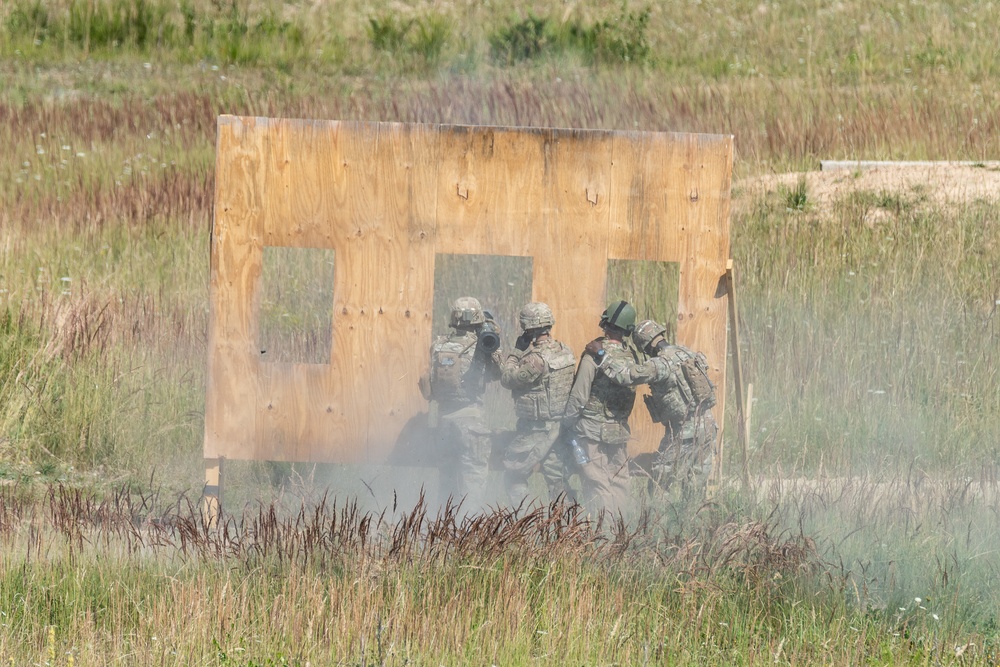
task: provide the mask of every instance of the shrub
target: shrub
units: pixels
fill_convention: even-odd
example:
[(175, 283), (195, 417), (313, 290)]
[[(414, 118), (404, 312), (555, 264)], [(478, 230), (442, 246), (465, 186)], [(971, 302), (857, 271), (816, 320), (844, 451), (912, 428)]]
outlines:
[(599, 62), (643, 63), (649, 59), (650, 49), (646, 34), (651, 11), (647, 8), (638, 12), (626, 11), (623, 6), (622, 12), (615, 18), (597, 23), (594, 27), (594, 59)]
[(118, 0), (113, 3), (85, 3), (75, 2), (70, 5), (69, 14), (68, 37), (72, 43), (89, 47), (113, 47), (128, 45), (143, 49), (158, 40), (170, 41), (173, 33), (173, 26), (166, 20), (167, 6), (162, 4), (154, 6), (143, 0)]
[(608, 64), (621, 63), (644, 63), (649, 60), (651, 52), (647, 34), (651, 11), (647, 8), (640, 11), (630, 11), (623, 5), (618, 15), (598, 22), (591, 26), (571, 25), (568, 30), (568, 39), (578, 47), (592, 62)]
[(8, 34), (13, 37), (25, 35), (30, 35), (32, 40), (43, 41), (52, 33), (52, 20), (47, 9), (39, 0), (33, 3), (18, 3), (11, 11), (5, 23)]
[(529, 60), (540, 56), (553, 42), (549, 23), (549, 19), (536, 17), (530, 14), (527, 18), (507, 25), (496, 30), (489, 38), (492, 56), (497, 62), (509, 65), (520, 61)]
[(451, 33), (451, 21), (447, 16), (435, 13), (415, 21), (416, 29), (409, 43), (411, 51), (427, 65), (432, 65), (437, 63)]
[(801, 211), (805, 210), (808, 204), (808, 189), (804, 174), (798, 180), (794, 188), (790, 188), (783, 186), (779, 189), (785, 204), (787, 210)]
[(369, 23), (367, 28), (368, 36), (372, 46), (377, 50), (392, 53), (400, 51), (406, 42), (407, 36), (413, 24), (413, 20), (404, 20), (395, 14), (387, 13), (369, 18)]

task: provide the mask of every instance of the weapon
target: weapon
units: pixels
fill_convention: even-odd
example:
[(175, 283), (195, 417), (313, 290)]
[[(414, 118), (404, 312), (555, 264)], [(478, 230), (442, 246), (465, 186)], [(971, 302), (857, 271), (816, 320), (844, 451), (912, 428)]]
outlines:
[(488, 311), (484, 311), (485, 320), (478, 334), (478, 345), (484, 352), (491, 353), (498, 349), (501, 343), (500, 334), (500, 330), (493, 319), (492, 315)]

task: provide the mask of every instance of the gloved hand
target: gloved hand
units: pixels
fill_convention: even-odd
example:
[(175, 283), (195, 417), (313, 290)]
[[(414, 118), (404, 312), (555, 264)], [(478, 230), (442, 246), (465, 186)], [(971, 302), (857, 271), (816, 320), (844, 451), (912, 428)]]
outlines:
[(530, 346), (533, 340), (528, 336), (527, 332), (523, 332), (517, 339), (515, 343), (515, 349), (522, 351), (527, 350)]
[(588, 343), (585, 348), (585, 352), (593, 356), (599, 366), (603, 360), (605, 353), (602, 339), (596, 339)]

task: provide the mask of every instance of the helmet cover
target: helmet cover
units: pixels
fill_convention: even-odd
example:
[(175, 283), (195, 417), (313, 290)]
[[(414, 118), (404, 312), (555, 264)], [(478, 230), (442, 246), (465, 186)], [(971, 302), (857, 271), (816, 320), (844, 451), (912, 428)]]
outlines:
[(644, 350), (659, 336), (663, 336), (668, 329), (653, 320), (648, 319), (642, 321), (637, 324), (632, 334), (632, 338), (638, 349)]
[(450, 320), (450, 326), (454, 328), (474, 326), (485, 322), (485, 317), (481, 304), (478, 299), (471, 297), (460, 297), (454, 301), (451, 307)]
[(533, 302), (525, 305), (521, 310), (519, 316), (519, 322), (522, 329), (525, 330), (554, 326), (554, 317), (551, 309), (547, 304), (539, 302)]

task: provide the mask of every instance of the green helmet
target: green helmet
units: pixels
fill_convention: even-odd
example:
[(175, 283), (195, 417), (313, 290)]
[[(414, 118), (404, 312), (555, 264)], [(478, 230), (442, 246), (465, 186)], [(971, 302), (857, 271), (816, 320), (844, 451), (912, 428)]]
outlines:
[(485, 322), (485, 317), (481, 304), (478, 299), (471, 297), (460, 297), (454, 301), (451, 307), (450, 318), (450, 326), (454, 328), (474, 326)]
[(661, 337), (666, 333), (667, 329), (653, 320), (646, 319), (638, 323), (632, 333), (632, 338), (638, 349), (645, 350), (657, 337)]
[(637, 315), (634, 307), (626, 301), (622, 300), (616, 300), (609, 303), (606, 309), (602, 314), (600, 322), (601, 327), (611, 326), (625, 331), (630, 333), (634, 330)]
[(533, 302), (525, 305), (521, 310), (519, 316), (519, 321), (520, 325), (523, 330), (535, 329), (554, 326), (554, 317), (551, 309), (547, 304), (539, 302)]

